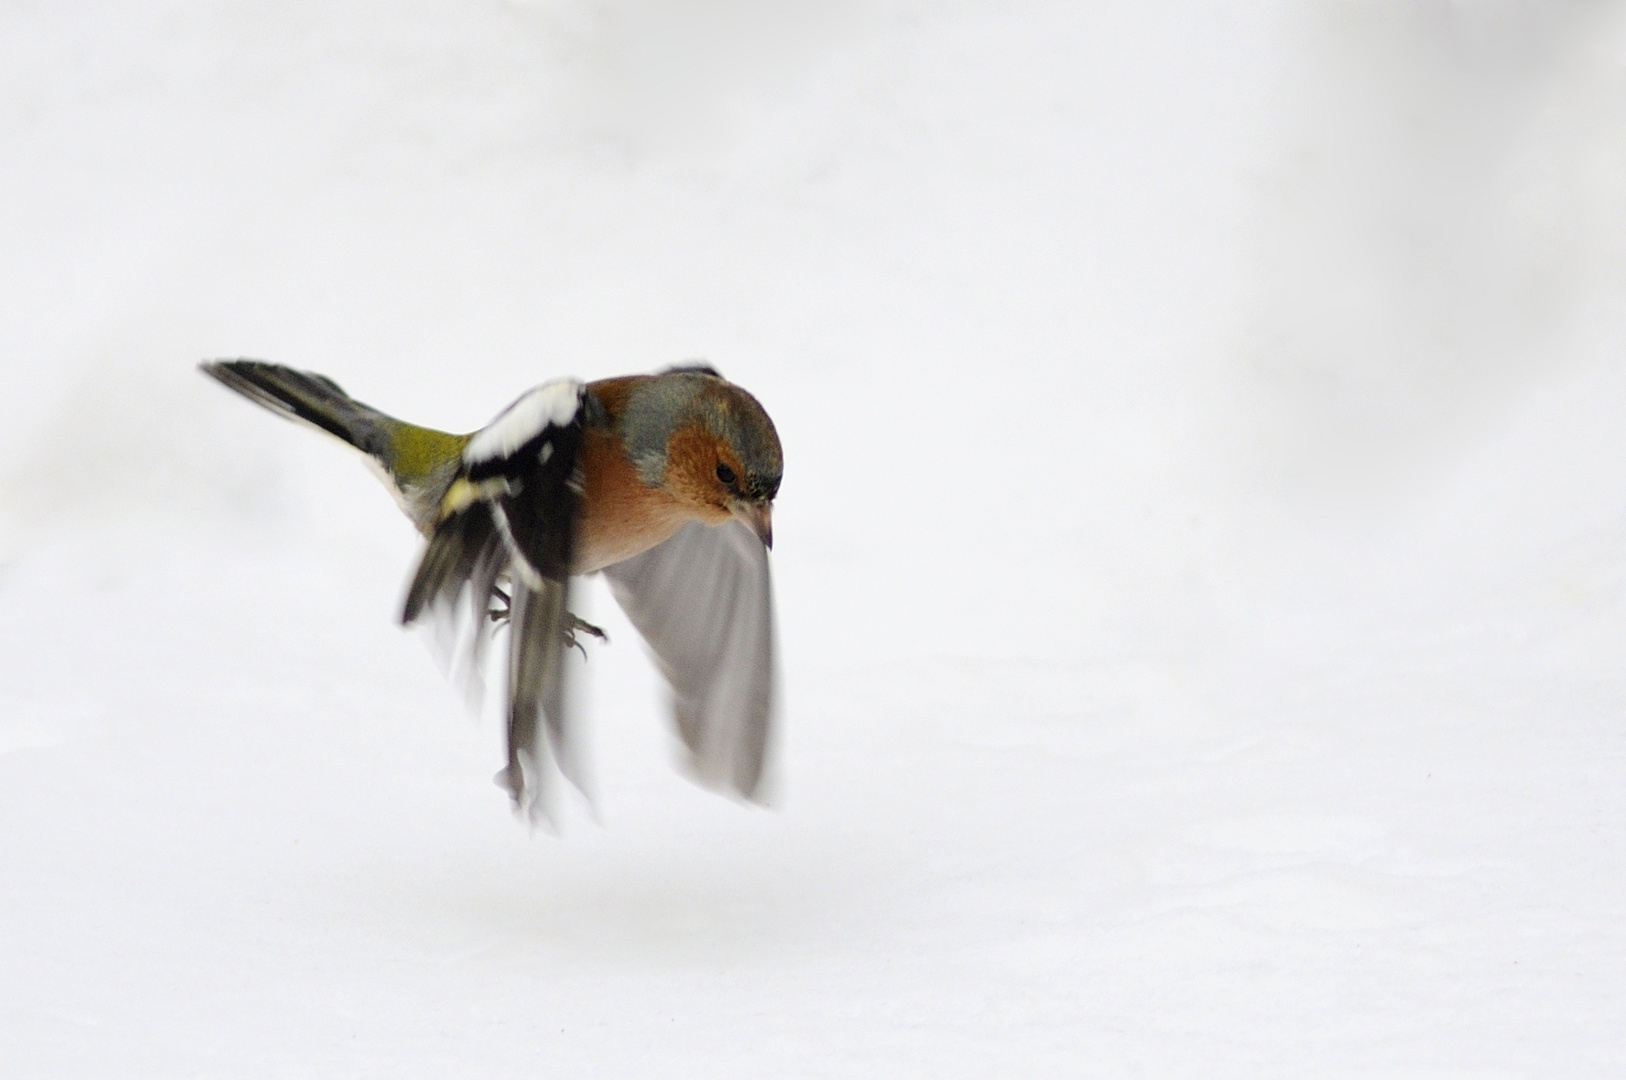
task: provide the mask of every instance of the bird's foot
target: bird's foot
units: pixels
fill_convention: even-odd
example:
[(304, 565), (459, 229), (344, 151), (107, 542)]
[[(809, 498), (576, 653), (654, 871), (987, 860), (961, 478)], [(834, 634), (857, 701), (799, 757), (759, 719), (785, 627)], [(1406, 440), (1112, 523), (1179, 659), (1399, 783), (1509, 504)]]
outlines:
[(585, 660), (587, 656), (585, 645), (575, 637), (578, 632), (584, 633), (607, 643), (608, 639), (606, 633), (600, 628), (583, 620), (571, 613), (566, 612), (568, 623), (564, 631), (564, 635), (567, 648), (574, 647), (580, 649)]
[[(580, 649), (585, 659), (587, 654), (583, 644), (575, 635), (582, 633), (607, 643), (608, 639), (607, 634), (599, 627), (583, 620), (571, 613), (566, 613), (567, 624), (563, 631), (566, 648), (574, 647)], [(511, 614), (511, 599), (509, 594), (500, 588), (493, 588), (492, 593), (492, 606), (488, 609), (487, 616), (493, 623), (509, 621)]]
[(492, 592), (493, 605), (488, 609), (487, 616), (491, 622), (503, 622), (509, 619), (511, 612), (511, 599), (509, 594), (501, 588), (493, 587)]

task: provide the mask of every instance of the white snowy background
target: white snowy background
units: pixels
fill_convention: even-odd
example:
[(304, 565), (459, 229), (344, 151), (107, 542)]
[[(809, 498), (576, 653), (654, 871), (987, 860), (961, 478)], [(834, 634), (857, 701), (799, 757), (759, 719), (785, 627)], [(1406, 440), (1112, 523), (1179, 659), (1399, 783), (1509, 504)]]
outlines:
[[(1626, 10), (1606, 3), (1080, 3), (569, 0), (219, 3), (0, 5), (0, 1073), (8, 1077), (563, 1076), (1616, 1077), (1626, 1068)], [(786, 700), (777, 807), (741, 808), (675, 774), (656, 676), (598, 582), (582, 594), (613, 639), (585, 664), (595, 800), (566, 805), (562, 836), (527, 833), (490, 780), (501, 751), (493, 717), (471, 718), (423, 641), (393, 624), (418, 541), (357, 457), (232, 395), (195, 372), (198, 359), (243, 355), (318, 370), (397, 416), (466, 431), (545, 377), (605, 377), (704, 356), (766, 403), (787, 448), (775, 548)]]

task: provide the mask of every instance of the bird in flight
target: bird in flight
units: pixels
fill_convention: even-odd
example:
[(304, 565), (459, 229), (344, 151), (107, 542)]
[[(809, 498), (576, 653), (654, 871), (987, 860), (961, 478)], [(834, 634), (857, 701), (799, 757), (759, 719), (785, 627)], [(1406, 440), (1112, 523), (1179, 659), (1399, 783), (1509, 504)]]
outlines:
[(495, 779), (510, 793), (516, 812), (533, 822), (548, 818), (552, 772), (584, 786), (566, 707), (564, 654), (579, 634), (604, 635), (569, 612), (571, 576), (602, 572), (631, 623), (647, 641), (671, 690), (673, 718), (697, 782), (750, 799), (760, 799), (775, 710), (774, 618), (768, 551), (772, 545), (771, 510), (782, 477), (782, 449), (772, 421), (754, 397), (703, 364), (596, 381), (554, 380), (527, 391), (479, 431), (460, 436), (400, 421), (354, 399), (326, 376), (253, 360), (216, 360), (201, 364), (203, 372), (268, 409), (327, 432), (360, 451), (381, 471), (401, 507), (427, 540), (403, 604), (402, 624), (438, 619), (465, 637), (476, 673), (491, 625), (507, 622), (507, 763)]

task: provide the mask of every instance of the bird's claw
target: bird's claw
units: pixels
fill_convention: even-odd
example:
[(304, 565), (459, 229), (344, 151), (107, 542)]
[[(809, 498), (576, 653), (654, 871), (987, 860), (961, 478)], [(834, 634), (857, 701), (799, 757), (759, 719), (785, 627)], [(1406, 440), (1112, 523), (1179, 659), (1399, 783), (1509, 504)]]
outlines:
[[(580, 649), (585, 660), (587, 655), (585, 647), (576, 637), (577, 632), (584, 633), (601, 641), (608, 643), (608, 636), (601, 628), (567, 612), (566, 616), (568, 623), (563, 632), (566, 648), (574, 647)], [(511, 615), (511, 596), (501, 588), (494, 588), (491, 595), (496, 602), (488, 609), (487, 616), (494, 623), (507, 622)]]
[(570, 624), (564, 629), (564, 635), (567, 648), (574, 647), (580, 650), (585, 661), (587, 657), (585, 646), (575, 637), (578, 631), (587, 634), (604, 642), (608, 642), (607, 634), (600, 628), (581, 619), (573, 614), (567, 612), (566, 616)]
[(492, 596), (495, 600), (500, 602), (500, 606), (495, 604), (488, 609), (487, 615), (491, 622), (503, 622), (509, 619), (511, 611), (511, 599), (508, 593), (501, 588), (493, 587)]

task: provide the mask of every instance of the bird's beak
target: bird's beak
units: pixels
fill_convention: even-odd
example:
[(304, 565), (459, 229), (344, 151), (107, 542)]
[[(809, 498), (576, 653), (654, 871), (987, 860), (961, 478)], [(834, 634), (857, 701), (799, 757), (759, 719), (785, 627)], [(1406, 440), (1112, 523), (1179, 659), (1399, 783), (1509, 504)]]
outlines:
[(771, 550), (773, 541), (771, 516), (772, 504), (769, 500), (749, 502), (738, 502), (732, 508), (733, 516), (749, 527), (767, 548)]

